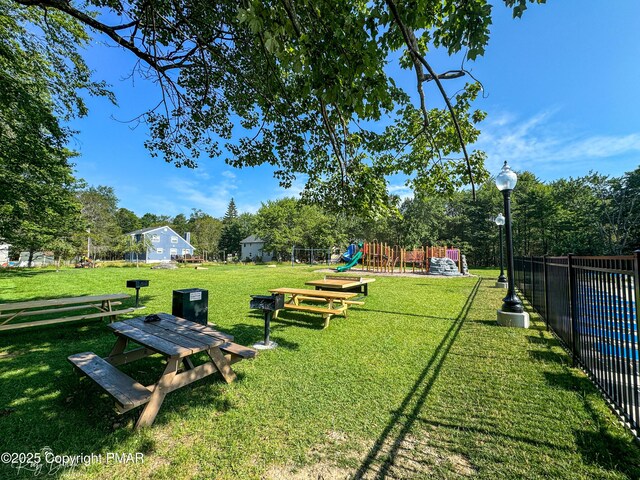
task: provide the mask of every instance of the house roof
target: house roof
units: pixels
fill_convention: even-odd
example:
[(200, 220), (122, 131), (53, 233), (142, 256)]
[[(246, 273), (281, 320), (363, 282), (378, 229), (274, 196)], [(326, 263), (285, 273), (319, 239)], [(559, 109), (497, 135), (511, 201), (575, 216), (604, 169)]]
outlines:
[(185, 239), (168, 225), (162, 225), (164, 226), (150, 227), (141, 229), (127, 233), (127, 235), (131, 235), (146, 234), (153, 231), (158, 230), (165, 229), (165, 228), (169, 230), (179, 237), (192, 248), (196, 248), (192, 244)]
[(251, 235), (246, 238), (240, 241), (242, 242), (239, 243), (265, 243), (264, 240), (261, 239), (255, 235)]

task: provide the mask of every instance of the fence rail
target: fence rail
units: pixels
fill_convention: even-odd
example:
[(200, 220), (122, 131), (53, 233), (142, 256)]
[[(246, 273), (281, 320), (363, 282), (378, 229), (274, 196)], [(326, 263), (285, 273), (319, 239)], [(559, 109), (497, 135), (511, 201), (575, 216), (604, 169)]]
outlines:
[(579, 364), (590, 376), (616, 410), (638, 437), (640, 430), (640, 366), (638, 336), (638, 317), (637, 306), (640, 295), (640, 250), (632, 256), (615, 256), (515, 257), (514, 281), (517, 287), (571, 353), (575, 364)]

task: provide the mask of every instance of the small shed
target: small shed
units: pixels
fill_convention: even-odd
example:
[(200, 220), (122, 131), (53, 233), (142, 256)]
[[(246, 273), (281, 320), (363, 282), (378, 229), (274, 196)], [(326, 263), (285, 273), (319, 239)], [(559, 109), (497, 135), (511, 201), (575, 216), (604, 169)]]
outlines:
[(8, 264), (9, 258), (9, 251), (10, 245), (5, 243), (0, 243), (0, 266), (5, 266)]
[(272, 254), (264, 252), (265, 241), (255, 235), (251, 235), (240, 241), (241, 255), (240, 259), (244, 260), (248, 259), (253, 260), (260, 259), (265, 262), (272, 260)]

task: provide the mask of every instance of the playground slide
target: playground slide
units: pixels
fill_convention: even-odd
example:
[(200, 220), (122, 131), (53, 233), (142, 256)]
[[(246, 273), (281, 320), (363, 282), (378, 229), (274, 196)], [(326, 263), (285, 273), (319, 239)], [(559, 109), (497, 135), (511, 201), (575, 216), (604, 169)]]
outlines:
[(362, 256), (362, 251), (358, 251), (353, 257), (351, 261), (347, 264), (343, 266), (338, 267), (336, 270), (339, 272), (343, 272), (348, 270), (355, 266), (358, 262)]

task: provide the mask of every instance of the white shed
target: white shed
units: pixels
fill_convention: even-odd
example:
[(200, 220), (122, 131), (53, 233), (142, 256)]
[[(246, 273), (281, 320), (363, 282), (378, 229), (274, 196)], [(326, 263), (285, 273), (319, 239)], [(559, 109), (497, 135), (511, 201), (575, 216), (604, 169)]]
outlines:
[(0, 266), (5, 266), (5, 265), (8, 261), (9, 249), (10, 245), (6, 244), (0, 243)]
[(241, 254), (240, 259), (244, 261), (246, 258), (253, 260), (257, 258), (261, 258), (264, 262), (272, 260), (272, 255), (269, 253), (265, 253), (263, 250), (265, 244), (264, 240), (261, 239), (254, 235), (250, 235), (250, 236), (242, 240), (240, 245), (241, 247)]

